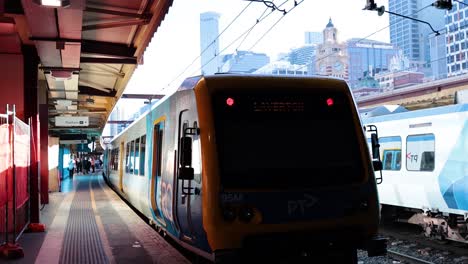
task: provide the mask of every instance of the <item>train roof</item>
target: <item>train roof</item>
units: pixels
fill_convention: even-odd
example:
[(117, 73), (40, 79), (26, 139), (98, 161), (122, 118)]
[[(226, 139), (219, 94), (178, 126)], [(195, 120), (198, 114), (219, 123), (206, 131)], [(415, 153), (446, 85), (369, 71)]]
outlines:
[[(282, 78), (284, 79), (286, 77), (292, 79), (313, 79), (321, 81), (332, 81), (338, 83), (346, 83), (343, 79), (333, 77), (325, 76), (309, 76), (287, 75), (273, 75), (251, 74), (243, 74), (221, 73), (223, 74), (205, 75), (206, 76), (200, 75), (186, 78), (177, 89), (172, 91), (167, 94), (162, 98), (155, 103), (151, 108), (143, 113), (133, 122), (123, 130), (112, 138), (112, 140), (108, 143), (111, 143), (116, 140), (127, 131), (142, 119), (145, 118), (148, 113), (152, 111), (169, 98), (174, 94), (180, 91), (189, 90), (193, 90), (201, 79), (212, 80), (219, 79), (242, 78), (242, 79), (261, 78), (269, 79)], [(332, 87), (336, 89), (339, 87)]]
[(397, 113), (405, 112), (409, 111), (406, 108), (399, 105), (383, 105), (381, 106), (359, 109), (359, 112), (362, 118), (374, 117), (379, 116)]
[(398, 113), (372, 117), (365, 117), (361, 115), (362, 119), (365, 123), (373, 123), (389, 121), (394, 120), (408, 119), (413, 118), (431, 116), (440, 115), (452, 113), (463, 112), (468, 112), (468, 104), (458, 104), (456, 105), (452, 105), (426, 109)]

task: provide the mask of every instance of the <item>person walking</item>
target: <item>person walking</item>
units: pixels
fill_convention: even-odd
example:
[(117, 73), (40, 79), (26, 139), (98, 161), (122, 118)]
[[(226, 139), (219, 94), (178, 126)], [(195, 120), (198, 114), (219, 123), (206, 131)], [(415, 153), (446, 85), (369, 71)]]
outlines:
[(73, 178), (73, 175), (76, 163), (75, 164), (75, 160), (73, 156), (74, 155), (70, 155), (70, 159), (68, 165), (68, 169), (70, 178)]

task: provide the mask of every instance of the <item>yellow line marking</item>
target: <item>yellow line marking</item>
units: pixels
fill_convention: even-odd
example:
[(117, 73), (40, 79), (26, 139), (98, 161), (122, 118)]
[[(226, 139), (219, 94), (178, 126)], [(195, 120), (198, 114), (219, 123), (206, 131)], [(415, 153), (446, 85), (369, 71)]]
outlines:
[(112, 253), (112, 250), (110, 246), (109, 241), (104, 228), (101, 217), (97, 214), (97, 209), (96, 202), (94, 197), (94, 193), (91, 186), (91, 181), (89, 181), (89, 185), (91, 200), (93, 210), (99, 233), (104, 249), (104, 251), (106, 254), (110, 263), (116, 263), (116, 262)]
[(76, 186), (74, 186), (74, 189), (65, 196), (61, 204), (58, 209), (51, 225), (45, 228), (47, 233), (36, 258), (35, 263), (41, 264), (46, 263), (59, 263), (65, 232), (66, 226), (69, 218), (70, 210), (76, 190)]

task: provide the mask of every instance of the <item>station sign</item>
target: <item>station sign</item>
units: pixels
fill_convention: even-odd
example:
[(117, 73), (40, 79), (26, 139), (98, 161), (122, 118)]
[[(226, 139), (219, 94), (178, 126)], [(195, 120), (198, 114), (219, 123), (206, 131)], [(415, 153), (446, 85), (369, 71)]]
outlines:
[(82, 127), (89, 126), (89, 117), (87, 116), (56, 116), (55, 119), (55, 124), (56, 126), (69, 127)]
[(88, 144), (88, 140), (86, 139), (71, 139), (69, 140), (61, 140), (60, 139), (59, 144), (69, 145), (74, 144)]

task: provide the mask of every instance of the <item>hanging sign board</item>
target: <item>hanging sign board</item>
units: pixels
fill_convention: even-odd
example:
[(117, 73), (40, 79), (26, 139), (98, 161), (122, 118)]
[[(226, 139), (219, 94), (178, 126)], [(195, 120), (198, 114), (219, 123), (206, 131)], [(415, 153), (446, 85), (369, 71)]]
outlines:
[(89, 126), (89, 117), (87, 116), (56, 116), (55, 119), (55, 125), (61, 127), (82, 127)]

